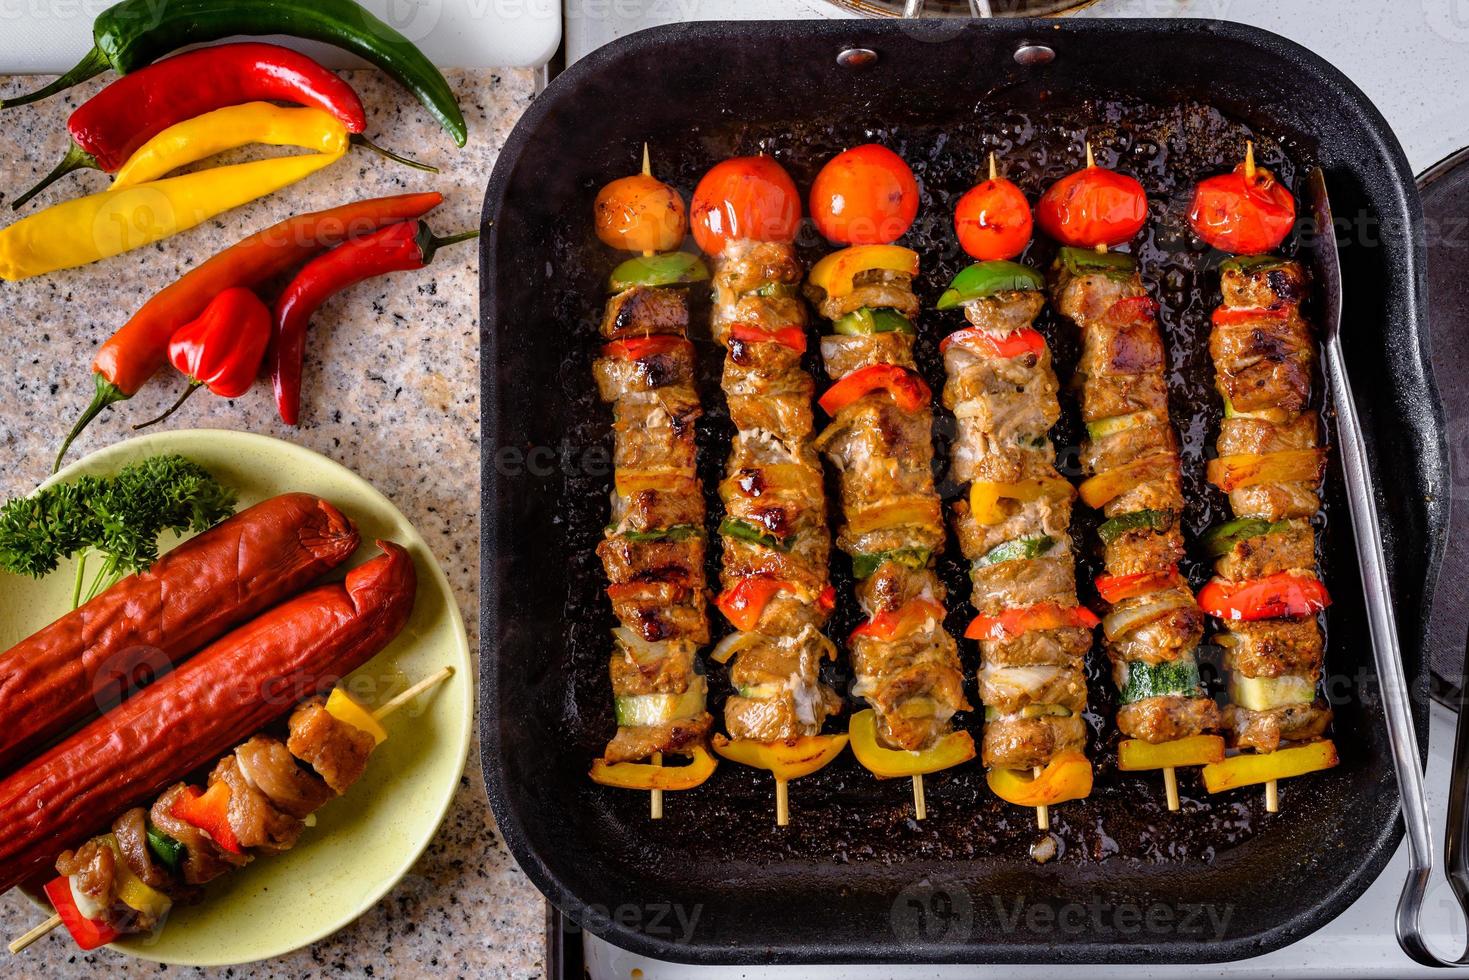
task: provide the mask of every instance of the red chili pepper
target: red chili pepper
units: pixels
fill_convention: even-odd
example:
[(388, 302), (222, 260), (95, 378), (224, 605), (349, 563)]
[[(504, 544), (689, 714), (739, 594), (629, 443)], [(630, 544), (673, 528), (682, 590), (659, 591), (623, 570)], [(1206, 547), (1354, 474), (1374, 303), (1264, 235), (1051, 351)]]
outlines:
[(278, 411), (285, 424), (297, 425), (300, 405), (300, 382), (305, 336), (311, 315), (332, 295), (367, 279), (390, 272), (416, 270), (430, 263), (438, 248), (477, 237), (478, 230), (436, 239), (422, 221), (393, 224), (372, 234), (345, 243), (306, 264), (286, 288), (275, 305), (275, 332), (271, 352), (271, 372)]
[(1158, 314), (1158, 304), (1150, 296), (1144, 295), (1121, 298), (1109, 308), (1106, 315), (1108, 319), (1117, 320), (1152, 320)]
[(820, 398), (818, 404), (829, 415), (834, 415), (843, 408), (869, 393), (878, 390), (887, 390), (899, 407), (906, 411), (914, 411), (929, 404), (932, 392), (922, 378), (912, 371), (891, 364), (876, 364), (851, 373), (837, 383)]
[(946, 614), (944, 607), (934, 600), (923, 598), (914, 598), (895, 611), (881, 613), (865, 622), (852, 631), (851, 638), (868, 637), (888, 641), (898, 640), (910, 635), (929, 620), (942, 621)]
[(1253, 621), (1315, 614), (1332, 604), (1323, 582), (1313, 576), (1281, 572), (1265, 577), (1236, 583), (1216, 578), (1207, 583), (1198, 596), (1199, 605), (1205, 611), (1219, 619), (1239, 621)]
[(320, 108), (338, 118), (350, 133), (360, 134), (367, 124), (363, 105), (354, 90), (341, 78), (305, 55), (274, 44), (246, 42), (213, 46), (179, 54), (118, 78), (72, 112), (67, 123), (72, 142), (60, 163), (35, 186), (11, 203), (16, 209), (60, 177), (77, 169), (98, 169), (112, 174), (144, 143), (173, 124), (225, 107), (258, 101), (289, 102)]
[(940, 352), (945, 353), (952, 344), (959, 343), (972, 347), (992, 357), (1012, 358), (1028, 354), (1042, 354), (1046, 347), (1046, 341), (1040, 333), (1032, 328), (1024, 328), (1002, 337), (997, 337), (989, 332), (972, 326), (951, 333), (940, 342)]
[(1190, 226), (1200, 238), (1213, 247), (1238, 255), (1263, 254), (1276, 248), (1293, 227), (1295, 219), (1295, 203), (1289, 191), (1267, 170), (1254, 165), (1252, 144), (1247, 144), (1246, 159), (1230, 173), (1209, 178), (1197, 184), (1189, 213)]
[(748, 343), (774, 342), (803, 354), (807, 349), (807, 340), (805, 332), (801, 327), (792, 325), (772, 330), (768, 330), (755, 324), (735, 323), (730, 327), (730, 334), (733, 339)]
[(271, 337), (271, 314), (253, 291), (242, 287), (233, 287), (220, 293), (197, 318), (178, 329), (169, 347), (169, 358), (174, 367), (189, 380), (185, 391), (171, 407), (156, 419), (133, 426), (140, 430), (169, 418), (201, 385), (220, 397), (235, 398), (247, 392), (257, 376)]
[(171, 815), (206, 832), (220, 848), (241, 855), (244, 851), (228, 820), (230, 797), (230, 786), (224, 782), (216, 782), (203, 792), (192, 786), (186, 787), (170, 807)]
[(1144, 572), (1127, 575), (1100, 575), (1095, 580), (1095, 586), (1101, 598), (1111, 604), (1116, 604), (1124, 600), (1181, 584), (1178, 568), (1176, 564), (1164, 570)]
[(1290, 309), (1286, 305), (1265, 307), (1217, 307), (1212, 313), (1212, 323), (1217, 326), (1240, 324), (1263, 318), (1284, 320), (1290, 317)]
[(790, 582), (759, 576), (750, 576), (740, 580), (736, 585), (720, 594), (716, 600), (716, 605), (730, 622), (739, 630), (747, 632), (755, 629), (765, 608), (773, 597), (781, 590), (795, 588)]
[(86, 918), (77, 906), (69, 877), (57, 877), (46, 884), (43, 889), (50, 903), (80, 950), (89, 951), (107, 944), (117, 939), (121, 934), (104, 920)]
[(1101, 620), (1090, 610), (1083, 606), (1065, 607), (1052, 603), (1042, 603), (1026, 607), (1007, 609), (998, 616), (979, 615), (972, 620), (964, 634), (966, 638), (979, 640), (984, 639), (1003, 640), (1013, 638), (1031, 630), (1067, 627), (1095, 628)]
[(1147, 201), (1144, 188), (1133, 178), (1092, 164), (1057, 181), (1042, 196), (1036, 207), (1036, 220), (1048, 235), (1063, 244), (1078, 247), (1114, 246), (1129, 241), (1145, 224), (1147, 217)]
[(828, 613), (835, 609), (836, 601), (836, 592), (833, 585), (827, 584), (818, 596), (817, 605), (821, 610)]
[(622, 360), (637, 360), (670, 352), (690, 344), (688, 340), (682, 337), (669, 335), (654, 335), (646, 337), (636, 337), (613, 341), (603, 346), (602, 352), (604, 356)]

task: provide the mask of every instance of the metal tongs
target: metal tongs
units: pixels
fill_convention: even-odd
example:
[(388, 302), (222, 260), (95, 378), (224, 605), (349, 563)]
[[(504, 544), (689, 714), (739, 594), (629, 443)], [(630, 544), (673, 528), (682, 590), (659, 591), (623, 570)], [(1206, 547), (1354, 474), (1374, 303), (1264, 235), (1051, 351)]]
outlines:
[[(1344, 362), (1340, 335), (1342, 311), (1341, 271), (1324, 173), (1318, 166), (1307, 175), (1306, 196), (1316, 227), (1309, 243), (1323, 305), (1321, 313), (1326, 373), (1337, 415), (1337, 445), (1345, 474), (1346, 491), (1362, 575), (1371, 639), (1407, 834), (1410, 868), (1397, 908), (1396, 931), (1401, 948), (1420, 965), (1448, 967), (1469, 964), (1469, 948), (1456, 960), (1443, 959), (1429, 949), (1422, 935), (1420, 917), (1434, 864), (1430, 821), (1419, 760), (1420, 753), (1409, 700), (1379, 523), (1373, 499), (1373, 483), (1362, 432)], [(1466, 795), (1469, 791), (1469, 725), (1465, 724), (1468, 685), (1461, 685), (1459, 716), (1449, 807), (1446, 853), (1450, 884), (1469, 922), (1469, 869), (1463, 847)]]

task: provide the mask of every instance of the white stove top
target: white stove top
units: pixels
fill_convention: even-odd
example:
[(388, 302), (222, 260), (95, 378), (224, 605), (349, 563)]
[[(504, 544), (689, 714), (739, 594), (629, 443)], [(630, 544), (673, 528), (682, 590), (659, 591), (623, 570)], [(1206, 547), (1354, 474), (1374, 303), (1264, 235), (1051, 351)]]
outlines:
[[(1330, 4), (1300, 0), (1103, 0), (1074, 17), (1134, 16), (1219, 18), (1252, 24), (1286, 36), (1325, 57), (1358, 84), (1389, 121), (1417, 173), (1469, 142), (1469, 0), (1434, 0), (1389, 4), (1365, 0), (1334, 0)], [(1393, 914), (1408, 864), (1401, 848), (1382, 875), (1352, 907), (1317, 933), (1285, 948), (1255, 959), (1189, 968), (1189, 975), (1200, 977), (1369, 977), (1414, 975), (1469, 976), (1469, 971), (1435, 971), (1417, 966), (1399, 950), (1393, 932)], [(569, 62), (618, 37), (652, 26), (679, 20), (825, 18), (853, 16), (823, 0), (701, 0), (696, 4), (659, 0), (626, 0), (610, 5), (598, 0), (566, 0), (565, 47)], [(1062, 972), (1056, 967), (930, 967), (890, 965), (876, 967), (700, 968), (650, 961), (589, 937), (584, 944), (589, 972), (593, 978), (728, 980), (756, 976), (787, 980), (994, 977), (1044, 976)], [(1454, 715), (1435, 703), (1432, 713), (1427, 787), (1434, 820), (1435, 849), (1441, 848), (1453, 742)], [(1459, 951), (1465, 940), (1452, 894), (1440, 873), (1425, 908), (1424, 923), (1440, 952)], [(1174, 965), (1087, 968), (1088, 976), (1141, 978), (1175, 976), (1183, 968)]]

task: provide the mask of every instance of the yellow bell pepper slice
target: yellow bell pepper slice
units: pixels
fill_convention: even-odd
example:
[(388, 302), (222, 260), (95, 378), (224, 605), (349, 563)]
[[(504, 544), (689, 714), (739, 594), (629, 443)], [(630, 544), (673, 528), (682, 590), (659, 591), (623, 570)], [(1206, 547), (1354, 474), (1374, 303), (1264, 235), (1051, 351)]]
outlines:
[(1324, 473), (1326, 458), (1325, 450), (1317, 448), (1281, 451), (1267, 454), (1241, 454), (1222, 456), (1209, 461), (1206, 469), (1207, 481), (1227, 492), (1240, 488), (1269, 483), (1301, 482), (1319, 483)]
[(609, 764), (600, 759), (594, 760), (589, 775), (594, 782), (605, 786), (645, 791), (652, 790), (674, 791), (691, 789), (704, 783), (715, 771), (718, 761), (703, 745), (692, 747), (688, 754), (692, 757), (690, 764), (683, 766), (668, 766), (628, 762)]
[(1244, 752), (1220, 762), (1204, 766), (1202, 773), (1205, 787), (1212, 794), (1240, 787), (1295, 777), (1308, 773), (1332, 768), (1338, 764), (1338, 755), (1333, 741), (1324, 739), (1302, 745), (1278, 750), (1272, 753)]
[(1090, 761), (1081, 752), (1064, 752), (1055, 756), (1039, 775), (1007, 769), (992, 769), (987, 772), (987, 783), (995, 794), (1010, 803), (1026, 807), (1047, 806), (1087, 797), (1092, 790), (1093, 774)]
[(1100, 509), (1112, 500), (1145, 482), (1165, 476), (1172, 471), (1174, 457), (1170, 454), (1154, 454), (1094, 476), (1082, 482), (1078, 488), (1080, 498), (1091, 509)]
[(953, 767), (974, 758), (976, 752), (973, 740), (968, 732), (960, 730), (952, 732), (924, 751), (913, 751), (887, 748), (878, 743), (875, 711), (868, 709), (852, 715), (849, 727), (850, 742), (854, 754), (862, 765), (879, 778), (901, 778), (930, 773)]
[(935, 498), (901, 498), (893, 502), (859, 509), (850, 514), (847, 524), (847, 531), (850, 535), (859, 536), (883, 529), (916, 526), (942, 526), (942, 513), (940, 501)]
[(133, 873), (127, 863), (113, 834), (105, 834), (101, 839), (116, 855), (114, 866), (117, 897), (128, 906), (153, 918), (162, 918), (171, 907), (172, 901), (166, 894), (146, 884)]
[(758, 742), (743, 740), (731, 740), (722, 735), (715, 735), (712, 741), (713, 748), (720, 756), (742, 765), (769, 770), (777, 779), (790, 780), (811, 774), (822, 768), (836, 758), (848, 744), (848, 735), (802, 736), (790, 741)]
[(340, 721), (371, 734), (377, 745), (383, 743), (389, 736), (381, 724), (372, 716), (371, 712), (340, 688), (333, 688), (325, 705), (327, 712)]
[(668, 469), (664, 470), (623, 470), (619, 469), (615, 477), (615, 488), (619, 496), (630, 497), (644, 490), (660, 490), (671, 491), (680, 487), (693, 488), (693, 483), (691, 475), (681, 470)]
[(131, 155), (118, 171), (112, 186), (117, 189), (134, 186), (163, 177), (172, 171), (228, 150), (255, 143), (279, 146), (294, 146), (324, 154), (343, 154), (348, 148), (349, 135), (341, 121), (323, 110), (310, 107), (281, 107), (265, 102), (252, 102), (211, 111), (170, 126), (150, 139)]
[(0, 279), (14, 281), (83, 265), (142, 247), (193, 227), (213, 217), (300, 180), (338, 160), (341, 153), (298, 155), (213, 168), (66, 201), (31, 215), (0, 230)]
[(854, 288), (854, 277), (859, 273), (872, 270), (886, 270), (916, 276), (919, 271), (919, 255), (912, 250), (894, 245), (858, 245), (835, 252), (818, 261), (810, 270), (809, 281), (823, 290), (828, 298), (837, 298), (850, 294)]
[(1069, 482), (1059, 477), (1028, 479), (1012, 483), (977, 481), (972, 484), (969, 496), (970, 513), (977, 522), (987, 527), (1001, 524), (1008, 516), (1000, 502), (1004, 500), (1030, 502), (1047, 497), (1072, 497), (1076, 491)]
[(1195, 735), (1161, 743), (1150, 743), (1140, 739), (1128, 739), (1119, 743), (1118, 768), (1123, 771), (1143, 771), (1218, 763), (1224, 760), (1224, 741), (1222, 737), (1213, 735)]

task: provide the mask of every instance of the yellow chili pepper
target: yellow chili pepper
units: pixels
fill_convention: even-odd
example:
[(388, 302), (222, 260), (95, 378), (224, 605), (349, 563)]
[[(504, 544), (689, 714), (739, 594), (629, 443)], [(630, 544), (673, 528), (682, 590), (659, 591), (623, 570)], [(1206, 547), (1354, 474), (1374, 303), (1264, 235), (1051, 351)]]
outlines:
[(371, 712), (340, 688), (334, 688), (331, 692), (325, 706), (328, 713), (340, 721), (367, 732), (373, 736), (376, 744), (380, 744), (386, 740), (388, 736), (382, 725), (372, 716)]
[(1140, 771), (1183, 767), (1221, 762), (1224, 758), (1224, 740), (1218, 735), (1197, 735), (1160, 743), (1149, 743), (1140, 739), (1128, 739), (1119, 743), (1118, 768), (1123, 771)]
[(689, 765), (677, 767), (628, 762), (609, 764), (600, 759), (594, 760), (589, 776), (594, 782), (607, 786), (637, 790), (689, 790), (705, 782), (715, 771), (718, 761), (704, 746), (697, 746), (690, 750), (692, 760)]
[(219, 167), (66, 201), (14, 223), (0, 231), (0, 279), (13, 281), (83, 265), (151, 244), (295, 182), (337, 161), (342, 153), (299, 155)]
[(974, 741), (968, 732), (960, 730), (952, 732), (926, 750), (914, 751), (888, 748), (879, 744), (877, 738), (875, 713), (871, 708), (852, 715), (849, 725), (849, 735), (853, 753), (861, 764), (879, 778), (901, 778), (930, 773), (953, 767), (975, 757)]
[(1212, 794), (1239, 787), (1295, 777), (1306, 773), (1332, 768), (1338, 764), (1338, 756), (1333, 741), (1323, 739), (1303, 745), (1265, 753), (1244, 752), (1220, 762), (1204, 766), (1202, 770), (1205, 787)]
[(919, 270), (919, 256), (912, 250), (894, 245), (861, 245), (844, 249), (826, 256), (814, 265), (809, 274), (809, 282), (825, 291), (827, 297), (836, 298), (850, 294), (854, 288), (854, 276), (864, 271), (883, 270), (898, 272), (916, 276)]
[(1000, 505), (1001, 500), (1028, 502), (1051, 496), (1070, 499), (1076, 491), (1068, 481), (1055, 477), (1030, 479), (1009, 483), (977, 481), (972, 485), (969, 497), (970, 511), (974, 520), (983, 525), (990, 526), (1000, 524), (1009, 516)]
[(747, 766), (769, 770), (777, 779), (792, 780), (812, 773), (822, 768), (838, 756), (848, 743), (848, 735), (801, 736), (791, 741), (757, 742), (742, 740), (733, 741), (721, 735), (715, 735), (712, 742), (714, 750), (722, 757)]
[(1084, 754), (1077, 752), (1063, 752), (1053, 757), (1039, 775), (1007, 769), (990, 769), (987, 774), (987, 782), (992, 791), (1008, 802), (1025, 807), (1046, 806), (1086, 797), (1091, 792), (1093, 777), (1091, 764)]
[(319, 153), (340, 155), (348, 150), (348, 132), (340, 120), (323, 110), (309, 107), (280, 107), (264, 102), (253, 102), (215, 110), (170, 126), (150, 139), (130, 156), (116, 174), (112, 189), (134, 186), (160, 178), (177, 169), (228, 150), (254, 143), (281, 146), (296, 146)]

